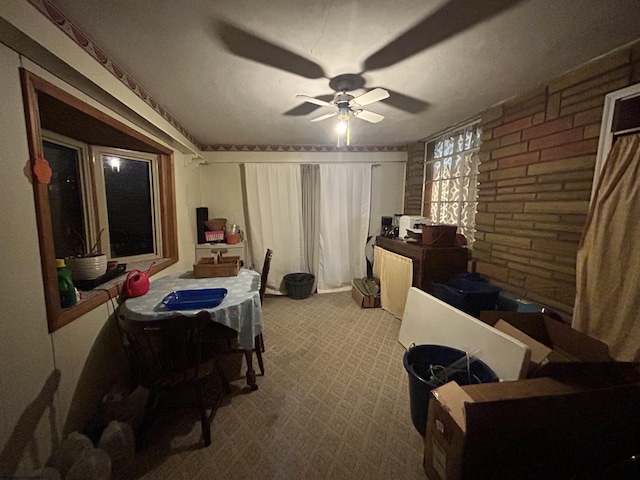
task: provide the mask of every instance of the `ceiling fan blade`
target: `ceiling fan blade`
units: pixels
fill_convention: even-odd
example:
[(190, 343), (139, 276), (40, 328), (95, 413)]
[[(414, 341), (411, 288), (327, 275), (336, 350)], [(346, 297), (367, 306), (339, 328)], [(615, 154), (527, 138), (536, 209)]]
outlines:
[(218, 21), (218, 35), (228, 50), (236, 55), (304, 77), (314, 79), (325, 77), (323, 69), (316, 63), (286, 49), (256, 36), (226, 22)]
[(299, 98), (307, 102), (312, 103), (318, 105), (322, 107), (336, 107), (336, 105), (334, 104), (321, 99), (305, 95), (299, 95), (296, 95), (296, 98)]
[(425, 110), (429, 105), (429, 103), (414, 97), (406, 95), (390, 89), (388, 89), (390, 96), (387, 98), (382, 100), (382, 102), (409, 113), (419, 113)]
[(384, 116), (370, 111), (362, 110), (357, 110), (353, 112), (355, 117), (372, 123), (377, 123), (384, 119)]
[(359, 96), (349, 101), (349, 106), (364, 106), (384, 99), (390, 96), (387, 90), (380, 88), (376, 88)]
[(444, 3), (442, 7), (399, 36), (384, 47), (367, 58), (364, 63), (365, 71), (371, 71), (391, 66), (414, 55), (503, 11), (523, 0), (494, 0), (490, 1), (482, 0), (452, 0)]
[(337, 109), (335, 112), (333, 112), (329, 113), (311, 120), (311, 122), (316, 122), (324, 120), (332, 117), (337, 115), (338, 113)]
[[(304, 116), (309, 114), (321, 107), (319, 106), (305, 101), (305, 102), (298, 105), (285, 112), (284, 115), (291, 116)], [(321, 95), (315, 98), (328, 102), (333, 99), (333, 94), (327, 95)]]

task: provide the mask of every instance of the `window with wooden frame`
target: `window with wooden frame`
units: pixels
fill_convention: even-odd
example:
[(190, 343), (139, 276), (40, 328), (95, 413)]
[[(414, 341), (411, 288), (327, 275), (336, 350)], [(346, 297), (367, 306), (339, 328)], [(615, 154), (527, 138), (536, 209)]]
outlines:
[[(43, 130), (44, 154), (52, 169), (52, 177), (48, 188), (54, 234), (54, 245), (57, 258), (75, 256), (94, 245), (112, 261), (127, 263), (161, 259), (161, 225), (158, 184), (158, 155), (142, 152), (90, 145)], [(97, 229), (99, 238), (93, 234)]]
[[(56, 250), (47, 172), (49, 165), (44, 154), (43, 131), (51, 132), (55, 135), (70, 139), (72, 143), (84, 145), (101, 145), (103, 155), (125, 153), (126, 160), (146, 162), (142, 168), (155, 169), (155, 182), (151, 187), (156, 193), (152, 215), (156, 226), (152, 257), (158, 260), (153, 270), (154, 274), (178, 261), (178, 252), (174, 179), (172, 151), (157, 142), (82, 101), (65, 91), (21, 68), (21, 76), (34, 194), (44, 289), (49, 331), (52, 332), (117, 296), (122, 282), (87, 292), (82, 301), (70, 308), (61, 308), (56, 267)], [(96, 190), (104, 187), (104, 172), (95, 173), (95, 162), (90, 162), (90, 166), (79, 173), (92, 188), (84, 197), (78, 195), (77, 202), (84, 202), (86, 217), (74, 222), (87, 228), (86, 239), (98, 238), (98, 233), (108, 222), (108, 211), (98, 202)], [(135, 260), (136, 256), (112, 254), (113, 258), (128, 258)], [(139, 157), (128, 158), (138, 151)], [(136, 268), (128, 262), (128, 269)]]

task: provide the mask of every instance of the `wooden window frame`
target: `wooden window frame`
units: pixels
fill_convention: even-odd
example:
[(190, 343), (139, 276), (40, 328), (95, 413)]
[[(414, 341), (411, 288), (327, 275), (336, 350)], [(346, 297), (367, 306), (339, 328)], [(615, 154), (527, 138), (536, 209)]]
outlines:
[[(104, 134), (104, 143), (108, 146), (127, 148), (135, 147), (159, 156), (158, 167), (162, 232), (162, 253), (163, 261), (154, 266), (152, 273), (156, 273), (178, 262), (178, 244), (173, 151), (93, 107), (69, 93), (35, 75), (24, 68), (20, 68), (31, 172), (37, 160), (44, 157), (43, 153), (41, 129), (42, 124), (40, 95), (44, 95), (66, 108), (75, 115), (88, 120)], [(71, 322), (117, 296), (121, 289), (122, 281), (109, 288), (96, 291), (73, 307), (63, 309), (60, 304), (57, 277), (56, 259), (53, 241), (51, 217), (47, 184), (40, 183), (33, 173), (32, 178), (41, 263), (48, 327), (50, 333)], [(61, 131), (56, 132), (83, 141), (91, 140), (87, 138), (77, 138), (73, 133), (73, 128), (82, 128), (60, 121)]]
[(636, 83), (622, 89), (609, 93), (605, 97), (598, 147), (590, 200), (593, 199), (597, 188), (600, 175), (614, 142), (615, 136), (625, 132), (613, 132), (613, 124), (617, 102), (626, 99), (640, 95), (640, 83)]

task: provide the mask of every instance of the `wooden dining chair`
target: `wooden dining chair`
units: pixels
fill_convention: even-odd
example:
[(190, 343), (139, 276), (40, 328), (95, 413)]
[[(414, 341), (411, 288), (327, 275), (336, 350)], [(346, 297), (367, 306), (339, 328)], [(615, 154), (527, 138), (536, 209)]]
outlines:
[[(214, 322), (206, 326), (204, 334), (206, 344), (216, 344), (223, 345), (224, 349), (224, 353), (243, 353), (248, 356), (251, 351), (246, 351), (240, 348), (237, 344), (237, 332), (229, 327)], [(272, 255), (272, 251), (267, 249), (262, 269), (259, 293), (261, 303), (263, 302)], [(253, 352), (255, 352), (258, 365), (261, 375), (265, 373), (262, 355), (265, 349), (262, 332), (255, 337)], [(251, 357), (247, 357), (248, 363)]]
[[(260, 290), (259, 288), (260, 299), (261, 305), (263, 302), (265, 294), (272, 255), (273, 253), (271, 249), (267, 249), (265, 256), (261, 273)], [(263, 335), (262, 333), (255, 338), (257, 339), (256, 346), (256, 350), (259, 350), (259, 354), (257, 351), (258, 362), (262, 373), (264, 372), (261, 355), (265, 350)]]
[[(211, 344), (202, 349), (203, 340), (202, 336), (203, 328), (212, 323), (207, 315), (201, 314), (195, 317), (187, 317), (179, 316), (167, 319), (152, 321), (135, 321), (119, 316), (118, 322), (122, 332), (133, 375), (138, 384), (149, 391), (142, 422), (137, 434), (136, 449), (141, 447), (152, 419), (153, 412), (159, 407), (160, 394), (165, 391), (186, 387), (193, 387), (195, 391), (205, 447), (211, 444), (210, 424), (216, 412), (220, 400), (224, 393), (229, 391), (229, 384), (224, 375), (217, 365), (217, 358), (222, 349), (221, 345), (215, 348)], [(223, 388), (213, 403), (207, 416), (203, 383), (217, 373)]]
[(270, 268), (270, 265), (273, 253), (271, 249), (267, 249), (265, 256), (261, 273), (260, 289), (259, 290), (261, 304), (263, 301), (266, 289), (268, 276)]

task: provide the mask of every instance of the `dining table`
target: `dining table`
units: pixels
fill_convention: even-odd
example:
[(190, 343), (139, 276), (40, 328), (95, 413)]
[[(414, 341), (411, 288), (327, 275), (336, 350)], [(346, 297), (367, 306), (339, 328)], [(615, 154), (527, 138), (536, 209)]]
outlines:
[[(149, 291), (144, 295), (127, 299), (121, 306), (120, 313), (130, 320), (143, 321), (153, 321), (171, 318), (178, 316), (194, 317), (205, 312), (211, 320), (229, 327), (237, 332), (238, 344), (244, 352), (247, 365), (246, 381), (253, 391), (257, 388), (252, 359), (256, 336), (262, 333), (263, 321), (259, 291), (260, 283), (260, 274), (256, 271), (242, 268), (235, 276), (223, 277), (197, 278), (189, 271), (162, 277), (151, 282)], [(181, 303), (180, 298), (189, 298), (184, 295), (188, 294), (196, 299), (195, 303), (187, 302)], [(221, 295), (221, 289), (225, 289), (227, 294)], [(214, 296), (205, 296), (212, 291)]]

